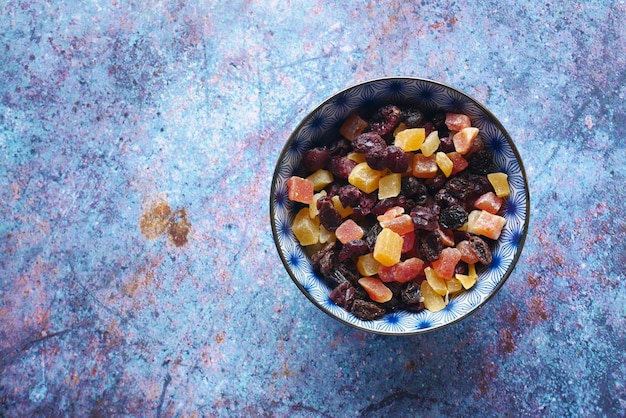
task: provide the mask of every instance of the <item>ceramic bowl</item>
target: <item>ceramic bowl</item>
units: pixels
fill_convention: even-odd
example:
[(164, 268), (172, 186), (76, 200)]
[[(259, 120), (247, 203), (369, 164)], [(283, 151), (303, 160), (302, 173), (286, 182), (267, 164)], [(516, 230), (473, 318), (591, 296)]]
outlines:
[[(394, 77), (371, 80), (349, 87), (328, 98), (304, 117), (287, 140), (277, 161), (271, 187), (270, 206), (271, 226), (276, 247), (288, 275), (306, 298), (321, 310), (338, 321), (364, 331), (390, 335), (412, 335), (440, 329), (464, 319), (486, 304), (503, 285), (512, 272), (522, 251), (529, 225), (529, 191), (523, 163), (512, 139), (498, 119), (482, 104), (468, 95), (450, 86), (431, 80), (409, 77)], [(471, 289), (452, 296), (444, 310), (436, 312), (425, 310), (417, 313), (406, 311), (395, 311), (373, 321), (363, 321), (332, 302), (329, 296), (331, 290), (324, 281), (314, 270), (309, 257), (292, 233), (291, 224), (295, 215), (294, 205), (287, 197), (287, 180), (297, 172), (304, 152), (338, 138), (338, 129), (352, 112), (367, 112), (387, 104), (417, 107), (429, 112), (447, 112), (462, 113), (469, 116), (473, 126), (477, 127), (486, 146), (493, 152), (494, 161), (501, 171), (507, 173), (511, 192), (505, 203), (504, 215), (506, 224), (493, 249), (493, 260), (489, 265), (479, 269), (477, 282)]]

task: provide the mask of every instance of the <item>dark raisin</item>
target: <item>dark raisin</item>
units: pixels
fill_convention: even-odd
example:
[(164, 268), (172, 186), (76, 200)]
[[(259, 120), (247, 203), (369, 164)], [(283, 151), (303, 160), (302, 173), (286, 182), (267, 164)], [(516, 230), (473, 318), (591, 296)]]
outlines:
[(454, 273), (457, 274), (464, 274), (464, 275), (468, 273), (468, 267), (467, 263), (463, 262), (464, 261), (459, 261), (455, 267)]
[(352, 142), (352, 147), (355, 152), (366, 154), (373, 149), (380, 149), (388, 147), (385, 141), (377, 132), (366, 132), (356, 137)]
[(344, 185), (337, 190), (336, 194), (339, 198), (343, 206), (347, 206), (354, 207), (358, 205), (363, 197), (363, 192), (355, 186), (351, 185)]
[(439, 235), (435, 233), (430, 232), (428, 233), (420, 234), (419, 237), (416, 237), (416, 243), (419, 251), (423, 259), (430, 262), (437, 260), (440, 256), (443, 248), (443, 244)]
[(434, 231), (437, 227), (440, 207), (436, 205), (430, 206), (421, 206), (417, 205), (411, 210), (410, 215), (412, 219), (416, 229), (431, 231)]
[(338, 211), (336, 210), (331, 198), (327, 196), (321, 196), (317, 201), (317, 206), (319, 213), (320, 223), (329, 231), (334, 232), (337, 228), (342, 222), (342, 218)]
[(339, 261), (345, 261), (358, 256), (366, 254), (370, 251), (366, 241), (362, 239), (354, 240), (344, 243), (339, 253)]
[(401, 184), (401, 191), (402, 195), (406, 196), (414, 199), (418, 205), (422, 199), (425, 201), (427, 193), (427, 188), (421, 181), (414, 177), (410, 176), (402, 177)]
[(320, 272), (321, 275), (325, 277), (329, 276), (332, 270), (335, 263), (335, 259), (336, 253), (335, 249), (336, 247), (335, 243), (330, 243), (325, 246), (317, 252), (311, 256), (311, 260), (314, 268), (316, 271)]
[(424, 127), (425, 131), (425, 136), (427, 136), (431, 133), (436, 130), (435, 126), (431, 123), (433, 122), (426, 122), (423, 127)]
[(438, 130), (440, 138), (449, 134), (449, 129), (445, 123), (446, 118), (446, 114), (445, 112), (441, 112), (436, 114), (431, 118), (431, 121), (437, 130)]
[(347, 179), (350, 174), (352, 170), (357, 164), (356, 162), (344, 156), (334, 156), (330, 158), (328, 167), (332, 174), (340, 178)]
[(469, 239), (469, 243), (471, 247), (474, 251), (478, 257), (480, 262), (485, 265), (490, 264), (492, 260), (492, 252), (488, 244), (481, 238), (475, 235), (471, 235)]
[(346, 281), (342, 283), (333, 289), (330, 294), (330, 299), (336, 304), (349, 312), (352, 308), (355, 300), (355, 289), (352, 284)]
[(428, 191), (433, 195), (443, 187), (447, 179), (443, 173), (439, 173), (433, 178), (428, 180), (426, 184)]
[(393, 282), (385, 283), (386, 287), (392, 291), (392, 298), (388, 301), (381, 304), (384, 309), (388, 312), (394, 312), (405, 308), (401, 298), (401, 288), (399, 283)]
[(385, 309), (376, 304), (376, 303), (360, 299), (355, 299), (352, 306), (352, 313), (357, 317), (362, 320), (368, 321), (378, 319), (385, 315), (386, 312)]
[(356, 266), (356, 263), (351, 260), (347, 260), (340, 262), (336, 263), (337, 266), (335, 270), (336, 274), (341, 274), (344, 278), (353, 284), (357, 283), (361, 276)]
[(475, 186), (472, 182), (466, 178), (462, 177), (454, 177), (447, 182), (445, 186), (446, 191), (452, 196), (460, 201), (468, 200), (468, 196), (475, 192), (474, 188)]
[(442, 227), (449, 229), (456, 229), (460, 227), (467, 222), (468, 218), (468, 214), (462, 206), (458, 205), (453, 205), (446, 208), (442, 209), (439, 217), (439, 222)]
[(423, 127), (425, 123), (425, 117), (423, 113), (417, 109), (412, 108), (408, 109), (404, 109), (403, 114), (403, 121), (407, 128)]
[(447, 136), (440, 136), (440, 141), (439, 150), (442, 152), (447, 153), (455, 151), (455, 148), (453, 142), (452, 137), (445, 135)]
[(306, 169), (310, 172), (314, 172), (318, 170), (326, 167), (330, 159), (330, 154), (329, 150), (325, 147), (317, 147), (312, 149), (305, 152), (302, 158), (302, 163)]
[(376, 222), (368, 229), (363, 238), (367, 244), (371, 253), (374, 249), (375, 245), (378, 235), (382, 230), (382, 226), (377, 222)]
[(387, 147), (387, 167), (391, 172), (396, 173), (405, 173), (408, 169), (408, 159), (406, 153), (400, 148), (394, 145), (392, 145)]
[(405, 304), (410, 305), (419, 304), (422, 298), (422, 294), (420, 289), (420, 285), (415, 282), (410, 281), (402, 288), (401, 293), (401, 299)]
[(382, 137), (392, 133), (394, 129), (398, 126), (402, 118), (402, 112), (396, 105), (388, 105), (379, 109), (370, 122), (370, 131), (378, 133)]
[(474, 153), (467, 158), (468, 164), (467, 170), (472, 174), (485, 175), (498, 171), (498, 169), (494, 162), (492, 153), (488, 149), (484, 149)]
[(383, 148), (373, 148), (368, 151), (365, 155), (365, 159), (370, 168), (377, 170), (384, 170), (387, 168), (388, 158), (388, 147), (386, 146)]
[(444, 207), (459, 205), (460, 201), (455, 197), (450, 194), (444, 187), (436, 193), (434, 198), (436, 203)]

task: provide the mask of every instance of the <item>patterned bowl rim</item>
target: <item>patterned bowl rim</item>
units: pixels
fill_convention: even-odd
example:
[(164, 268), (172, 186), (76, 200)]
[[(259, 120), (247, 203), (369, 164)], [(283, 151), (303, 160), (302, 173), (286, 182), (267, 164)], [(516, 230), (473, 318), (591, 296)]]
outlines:
[[(530, 219), (530, 195), (527, 177), (521, 156), (512, 138), (501, 122), (487, 107), (470, 95), (456, 88), (444, 83), (426, 78), (410, 76), (391, 76), (371, 79), (348, 86), (326, 98), (305, 115), (289, 136), (282, 149), (277, 160), (272, 179), (270, 195), (270, 219), (273, 238), (278, 254), (285, 269), (302, 294), (319, 309), (332, 318), (355, 329), (379, 335), (406, 336), (421, 334), (443, 329), (471, 316), (486, 304), (501, 288), (511, 275), (521, 255), (528, 234)], [(366, 326), (370, 322), (364, 321), (362, 326), (339, 317), (318, 302), (296, 277), (281, 249), (276, 222), (275, 194), (277, 190), (281, 164), (298, 134), (311, 118), (338, 96), (357, 88), (370, 84), (393, 81), (404, 82), (419, 82), (432, 85), (450, 91), (465, 98), (482, 111), (502, 134), (513, 152), (523, 180), (525, 203), (525, 214), (522, 232), (517, 249), (507, 269), (485, 299), (457, 318), (434, 327), (422, 328), (404, 332), (386, 331)]]

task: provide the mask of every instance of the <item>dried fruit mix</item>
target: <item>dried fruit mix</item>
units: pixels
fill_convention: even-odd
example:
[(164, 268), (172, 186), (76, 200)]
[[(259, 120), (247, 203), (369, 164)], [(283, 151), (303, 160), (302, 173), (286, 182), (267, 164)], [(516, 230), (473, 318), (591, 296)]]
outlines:
[(326, 146), (318, 146), (304, 153), (300, 167), (307, 177), (292, 176), (287, 182), (288, 196), (297, 207), (292, 227), (295, 237), (307, 249), (316, 270), (332, 288), (330, 299), (362, 320), (373, 320), (398, 309), (416, 312), (426, 309), (434, 312), (445, 308), (450, 296), (471, 288), (478, 279), (476, 266), (489, 264), (492, 259), (491, 247), (498, 238), (506, 222), (502, 211), (510, 191), (506, 174), (498, 171), (490, 151), (485, 148), (478, 130), (467, 115), (451, 113), (428, 114), (418, 109), (385, 105), (367, 119), (357, 114), (350, 115), (339, 130), (341, 139)]

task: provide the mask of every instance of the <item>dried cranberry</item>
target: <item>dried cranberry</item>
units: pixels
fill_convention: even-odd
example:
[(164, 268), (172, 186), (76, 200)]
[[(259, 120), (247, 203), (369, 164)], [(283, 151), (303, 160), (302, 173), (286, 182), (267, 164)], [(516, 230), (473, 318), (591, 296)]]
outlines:
[(326, 196), (321, 196), (317, 201), (317, 206), (319, 213), (320, 223), (329, 231), (334, 232), (337, 228), (342, 222), (342, 217), (336, 209), (330, 197)]
[(352, 149), (350, 141), (344, 138), (340, 138), (332, 143), (329, 147), (329, 151), (332, 156), (346, 156)]
[(337, 190), (336, 194), (339, 198), (343, 206), (347, 206), (354, 207), (358, 205), (363, 197), (363, 192), (355, 186), (351, 185), (345, 185)]
[(394, 173), (405, 173), (408, 169), (408, 159), (406, 153), (400, 148), (394, 145), (392, 145), (387, 147), (387, 151), (386, 164), (390, 171)]
[(460, 204), (460, 201), (449, 193), (444, 187), (436, 193), (434, 198), (437, 203), (438, 204), (444, 207), (458, 205)]
[(362, 239), (354, 240), (344, 243), (339, 253), (339, 261), (345, 261), (358, 256), (366, 254), (370, 251), (367, 242)]
[(355, 152), (366, 154), (373, 149), (380, 149), (388, 147), (385, 141), (377, 132), (366, 132), (356, 137), (352, 142), (352, 147)]
[(421, 181), (414, 177), (410, 176), (402, 177), (401, 184), (401, 193), (405, 196), (411, 198), (418, 204), (422, 204), (426, 199), (428, 191), (425, 185)]
[(366, 321), (379, 319), (386, 313), (385, 309), (376, 304), (376, 303), (360, 299), (355, 299), (352, 306), (352, 313), (358, 318)]
[(369, 194), (363, 193), (360, 201), (357, 206), (353, 207), (354, 213), (361, 216), (365, 216), (369, 214), (377, 201), (377, 191)]
[(480, 262), (485, 265), (491, 264), (492, 259), (492, 252), (488, 244), (481, 238), (475, 235), (470, 235), (469, 242), (471, 247), (478, 257)]
[(430, 206), (420, 206), (418, 205), (413, 208), (410, 213), (412, 219), (416, 229), (422, 230), (433, 231), (437, 228), (438, 221), (439, 215), (440, 207), (436, 205)]
[(349, 176), (352, 170), (357, 164), (356, 162), (344, 156), (334, 156), (330, 158), (329, 166), (329, 170), (335, 176), (340, 178), (347, 179)]
[(439, 150), (445, 153), (447, 153), (455, 151), (455, 149), (453, 141), (451, 136), (440, 136), (440, 143)]
[(365, 155), (365, 159), (367, 163), (372, 169), (377, 170), (384, 170), (387, 168), (388, 158), (388, 147), (386, 146), (383, 148), (373, 148), (368, 151)]
[(377, 237), (382, 230), (382, 226), (377, 222), (376, 222), (368, 229), (363, 238), (367, 244), (369, 248), (369, 249), (371, 253), (374, 249)]
[(467, 222), (468, 218), (468, 214), (462, 206), (458, 205), (453, 205), (441, 210), (439, 217), (439, 221), (442, 227), (449, 229), (456, 229), (460, 227)]
[(382, 137), (384, 137), (392, 132), (399, 124), (402, 118), (402, 112), (396, 105), (388, 105), (379, 109), (370, 122), (370, 131), (378, 133)]
[(317, 147), (312, 149), (305, 152), (302, 158), (302, 163), (306, 169), (310, 172), (314, 172), (318, 170), (326, 167), (330, 159), (330, 153), (326, 147)]
[(346, 281), (340, 284), (331, 291), (330, 295), (330, 299), (336, 304), (349, 312), (352, 309), (355, 298), (355, 289), (352, 284)]

